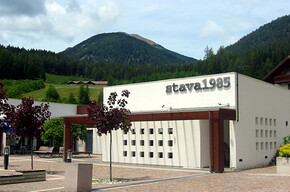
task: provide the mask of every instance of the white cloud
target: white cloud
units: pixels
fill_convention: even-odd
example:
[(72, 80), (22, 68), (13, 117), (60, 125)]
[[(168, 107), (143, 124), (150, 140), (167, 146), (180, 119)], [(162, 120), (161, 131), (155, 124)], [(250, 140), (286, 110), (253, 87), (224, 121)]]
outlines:
[(204, 38), (212, 38), (223, 37), (225, 34), (225, 30), (219, 25), (213, 21), (212, 20), (208, 20), (205, 25), (201, 30), (200, 32), (200, 36)]

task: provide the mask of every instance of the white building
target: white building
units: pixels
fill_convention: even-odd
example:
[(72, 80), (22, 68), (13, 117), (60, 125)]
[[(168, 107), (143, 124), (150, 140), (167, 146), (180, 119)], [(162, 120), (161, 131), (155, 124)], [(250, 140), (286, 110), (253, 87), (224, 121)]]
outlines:
[[(282, 138), (290, 134), (290, 92), (286, 89), (243, 75), (234, 73), (219, 74), (166, 80), (108, 87), (104, 88), (104, 100), (112, 92), (116, 92), (120, 95), (121, 91), (126, 89), (131, 92), (127, 106), (132, 114), (132, 131), (126, 134), (119, 130), (113, 132), (113, 149), (112, 162), (144, 164), (176, 166), (187, 168), (201, 168), (210, 167), (213, 172), (223, 172), (223, 165), (235, 169), (241, 169), (267, 165), (275, 155), (278, 148), (283, 142)], [(109, 161), (109, 136), (99, 138), (94, 129), (93, 134), (93, 153), (103, 153), (103, 161)], [(96, 147), (98, 141), (101, 145), (102, 149)]]

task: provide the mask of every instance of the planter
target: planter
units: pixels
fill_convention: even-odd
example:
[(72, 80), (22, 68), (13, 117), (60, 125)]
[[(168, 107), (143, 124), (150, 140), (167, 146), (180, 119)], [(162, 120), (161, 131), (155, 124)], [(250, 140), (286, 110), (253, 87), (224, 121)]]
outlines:
[(277, 157), (276, 159), (276, 163), (277, 173), (284, 174), (290, 174), (290, 158), (288, 157)]

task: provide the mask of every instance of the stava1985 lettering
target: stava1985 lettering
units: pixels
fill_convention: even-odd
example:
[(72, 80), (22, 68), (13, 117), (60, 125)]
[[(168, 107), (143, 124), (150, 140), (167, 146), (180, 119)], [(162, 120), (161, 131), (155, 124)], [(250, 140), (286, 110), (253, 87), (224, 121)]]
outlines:
[(172, 85), (167, 85), (166, 88), (166, 93), (171, 94), (169, 93), (176, 92), (174, 93), (180, 92), (184, 92), (188, 91), (191, 92), (192, 90), (199, 91), (207, 89), (213, 89), (217, 88), (219, 89), (224, 88), (228, 88), (231, 86), (230, 81), (230, 77), (222, 77), (224, 78), (219, 77), (218, 78), (204, 79), (200, 82), (191, 83), (181, 84), (177, 84), (173, 83)]

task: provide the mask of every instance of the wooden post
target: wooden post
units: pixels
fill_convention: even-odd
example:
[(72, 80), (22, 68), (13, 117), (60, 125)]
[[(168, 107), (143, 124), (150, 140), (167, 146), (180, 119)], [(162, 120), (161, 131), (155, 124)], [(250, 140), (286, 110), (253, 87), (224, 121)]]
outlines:
[(70, 149), (71, 149), (71, 123), (65, 120), (64, 134), (63, 149), (63, 161), (66, 162), (67, 160), (67, 150)]
[(224, 129), (223, 120), (219, 119), (215, 119), (213, 122), (213, 141), (212, 145), (214, 145), (210, 148), (213, 148), (213, 172), (220, 173), (224, 172)]

